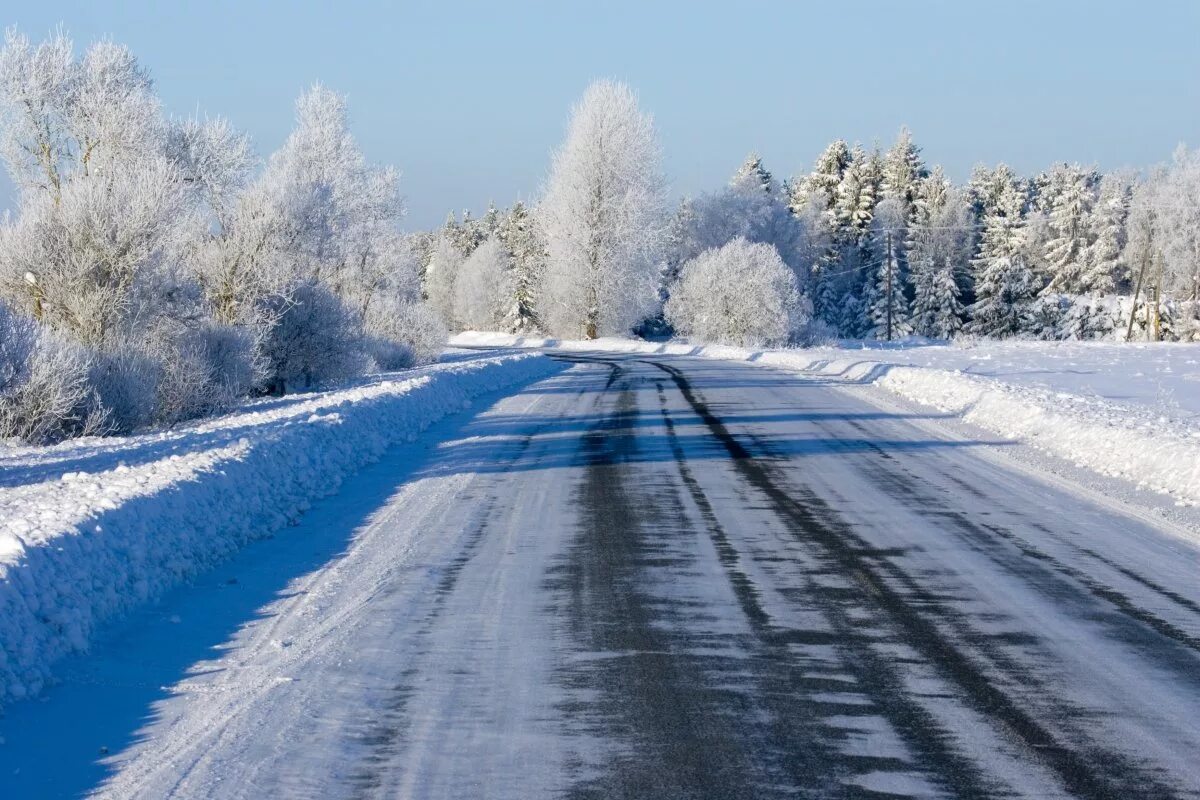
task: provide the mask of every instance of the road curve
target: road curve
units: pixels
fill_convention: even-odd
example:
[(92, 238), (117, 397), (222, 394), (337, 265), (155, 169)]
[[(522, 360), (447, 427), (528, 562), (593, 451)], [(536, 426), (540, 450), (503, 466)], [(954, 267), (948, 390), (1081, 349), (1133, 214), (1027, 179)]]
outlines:
[(656, 355), (562, 354), (569, 368), (471, 415), (401, 484), (382, 496), (357, 496), (352, 485), (330, 503), (363, 520), (347, 548), (295, 581), (287, 594), (242, 628), (219, 656), (195, 666), (160, 705), (142, 734), (111, 758), (111, 774), (94, 790), (104, 797), (719, 798), (774, 797), (1200, 798), (1200, 550), (1145, 521), (983, 455), (1004, 443), (967, 441), (937, 431), (937, 421), (881, 410), (831, 382), (749, 365)]

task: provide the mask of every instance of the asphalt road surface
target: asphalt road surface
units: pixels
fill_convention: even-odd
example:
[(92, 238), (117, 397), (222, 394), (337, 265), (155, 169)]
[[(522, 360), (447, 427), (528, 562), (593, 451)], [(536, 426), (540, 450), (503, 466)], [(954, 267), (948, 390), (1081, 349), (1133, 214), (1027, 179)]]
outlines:
[[(90, 789), (113, 798), (782, 798), (786, 797), (1139, 798), (1200, 797), (1200, 561), (1197, 546), (1098, 497), (1038, 478), (998, 454), (1004, 443), (966, 440), (946, 432), (936, 418), (884, 410), (830, 381), (741, 364), (642, 355), (576, 354), (558, 374), (447, 422), (416, 464), (410, 451), (376, 465), (304, 518), (304, 529), (352, 528), (354, 534), (294, 573), (286, 591), (233, 633), (220, 651), (190, 665), (126, 741), (117, 740)], [(154, 651), (155, 626), (142, 626), (91, 673), (98, 683), (122, 671), (119, 661)], [(171, 600), (185, 620), (207, 608), (197, 589)], [(22, 792), (46, 787), (26, 771)]]

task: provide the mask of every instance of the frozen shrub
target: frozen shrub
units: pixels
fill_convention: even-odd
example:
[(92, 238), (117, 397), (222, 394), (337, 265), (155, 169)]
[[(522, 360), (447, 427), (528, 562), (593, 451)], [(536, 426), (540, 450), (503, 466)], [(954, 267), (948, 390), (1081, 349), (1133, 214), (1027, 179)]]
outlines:
[(681, 276), (666, 306), (667, 319), (679, 333), (702, 341), (750, 347), (780, 345), (788, 342), (808, 321), (808, 303), (798, 292), (796, 278), (772, 245), (751, 243), (739, 236), (722, 247), (706, 251), (683, 266)]
[(274, 319), (274, 324), (265, 332), (262, 343), (265, 371), (264, 389), (273, 393), (312, 388), (324, 383), (360, 375), (369, 370), (372, 361), (362, 346), (362, 334), (358, 319), (329, 289), (315, 282), (305, 282), (294, 285), (284, 296), (268, 298), (264, 302), (267, 317)]
[(36, 323), (33, 319), (12, 313), (4, 304), (0, 302), (0, 397), (15, 386), (17, 381), (24, 375), (37, 342), (38, 332)]
[(91, 360), (87, 349), (66, 341), (30, 320), (19, 317), (0, 306), (0, 336), (4, 337), (0, 349), (0, 438), (17, 438), (33, 444), (49, 443), (73, 436), (105, 432), (105, 416), (89, 383)]
[(89, 381), (101, 406), (105, 409), (107, 416), (107, 431), (113, 433), (130, 433), (150, 425), (155, 420), (157, 391), (163, 376), (162, 366), (152, 358), (130, 346), (113, 353), (105, 353), (96, 358), (90, 371)]
[(441, 354), (447, 342), (448, 332), (439, 314), (428, 303), (412, 303), (393, 298), (381, 298), (368, 309), (365, 322), (372, 355), (380, 368), (386, 370), (399, 369), (432, 362)]
[(162, 367), (162, 379), (157, 388), (157, 417), (160, 422), (168, 425), (196, 417), (228, 410), (240, 399), (248, 395), (261, 378), (254, 339), (245, 329), (214, 323), (205, 323), (197, 327), (183, 329), (170, 338), (164, 337), (155, 355)]

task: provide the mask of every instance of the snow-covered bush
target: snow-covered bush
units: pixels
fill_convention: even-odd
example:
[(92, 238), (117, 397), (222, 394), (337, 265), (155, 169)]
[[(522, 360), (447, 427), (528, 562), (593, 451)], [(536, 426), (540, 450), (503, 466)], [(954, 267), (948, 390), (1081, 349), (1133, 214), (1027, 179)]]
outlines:
[(461, 326), (467, 329), (486, 331), (503, 330), (515, 294), (511, 272), (511, 260), (502, 242), (496, 236), (492, 236), (481, 245), (463, 262), (454, 287), (455, 303), (455, 316)]
[(111, 352), (101, 353), (95, 358), (89, 374), (89, 382), (100, 404), (106, 412), (106, 432), (121, 434), (131, 433), (151, 425), (155, 421), (158, 410), (158, 393), (164, 377), (163, 365), (139, 349), (132, 347), (127, 347)]
[(666, 306), (667, 321), (681, 334), (707, 342), (753, 347), (784, 345), (807, 323), (812, 307), (799, 293), (795, 276), (771, 245), (750, 242), (740, 237), (719, 248), (707, 251), (683, 266), (680, 280), (673, 290)]
[(36, 324), (13, 313), (0, 304), (0, 337), (4, 338), (0, 350), (0, 438), (16, 438), (35, 444), (49, 443), (75, 435), (100, 433), (105, 431), (105, 416), (89, 383), (92, 360), (87, 350)]
[(157, 386), (157, 421), (168, 425), (199, 416), (225, 411), (233, 407), (238, 400), (247, 396), (263, 380), (265, 373), (263, 354), (257, 350), (256, 341), (246, 329), (205, 321), (200, 326), (185, 328), (169, 336), (163, 336), (151, 352), (161, 366), (162, 376)]
[(392, 370), (434, 362), (445, 348), (449, 333), (440, 316), (429, 304), (421, 302), (406, 302), (393, 298), (385, 298), (371, 305), (364, 320), (370, 354), (381, 369)]
[(285, 298), (275, 297), (264, 301), (275, 322), (266, 332), (262, 344), (262, 354), (265, 360), (265, 390), (276, 393), (313, 388), (321, 384), (364, 374), (370, 367), (370, 359), (363, 346), (360, 322), (332, 291), (317, 282), (304, 282), (291, 287)]

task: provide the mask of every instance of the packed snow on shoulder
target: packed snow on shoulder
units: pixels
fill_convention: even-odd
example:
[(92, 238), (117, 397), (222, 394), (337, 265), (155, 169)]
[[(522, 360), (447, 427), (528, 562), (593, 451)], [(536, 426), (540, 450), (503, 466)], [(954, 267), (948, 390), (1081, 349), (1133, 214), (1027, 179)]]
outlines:
[(541, 378), (562, 367), (536, 354), (478, 354), (417, 370), (375, 376), (348, 388), (251, 402), (238, 412), (169, 431), (128, 437), (80, 439), (49, 447), (0, 446), (0, 702), (37, 693), (49, 677), (52, 664), (65, 653), (86, 649), (95, 627), (224, 558), (249, 541), (283, 529), (319, 497), (335, 491), (342, 480), (395, 444), (411, 440), (430, 424), (469, 405), (474, 396)]
[(740, 360), (876, 386), (1105, 475), (1126, 479), (1140, 487), (1167, 494), (1183, 505), (1200, 504), (1200, 344), (1002, 341), (970, 341), (950, 345), (914, 340), (896, 343), (843, 342), (842, 346), (776, 350), (761, 350), (675, 342), (659, 343), (628, 339), (565, 341), (483, 333), (465, 333), (452, 340), (462, 346), (507, 346), (670, 354)]

